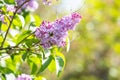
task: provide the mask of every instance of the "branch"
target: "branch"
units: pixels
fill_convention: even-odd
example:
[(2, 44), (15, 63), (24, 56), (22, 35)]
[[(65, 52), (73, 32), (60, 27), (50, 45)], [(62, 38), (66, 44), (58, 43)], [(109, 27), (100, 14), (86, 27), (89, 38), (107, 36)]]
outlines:
[[(33, 47), (30, 48), (20, 48), (21, 47), (11, 46), (12, 47), (0, 48), (0, 50), (1, 50), (0, 53), (2, 50), (6, 50), (6, 52), (2, 52), (2, 53), (6, 53), (10, 55), (6, 55), (6, 56), (0, 56), (0, 61), (3, 58), (7, 57), (7, 56), (13, 55), (11, 53), (9, 53), (9, 51), (17, 50), (16, 51), (29, 51), (33, 53), (35, 53), (34, 51), (40, 51), (40, 49), (36, 49), (36, 48), (32, 49)], [(35, 46), (36, 44), (39, 43), (39, 41), (34, 44), (33, 46)], [(32, 51), (33, 51), (33, 52)]]
[(18, 7), (14, 13), (9, 25), (4, 38), (1, 44), (1, 46), (2, 48), (4, 44), (9, 31), (13, 21), (16, 14), (21, 7), (25, 4), (31, 0), (26, 0), (23, 4)]
[(74, 12), (78, 12), (79, 14), (79, 10), (81, 10), (84, 6), (82, 5), (86, 4), (86, 0), (84, 0), (82, 4), (78, 10), (74, 11)]
[(27, 36), (22, 40), (15, 46), (13, 47), (18, 47), (20, 43), (21, 43), (25, 40), (30, 36), (36, 32), (34, 30), (34, 32), (30, 34)]
[(14, 46), (10, 46), (12, 47), (0, 48), (0, 50), (27, 50), (25, 49), (19, 48)]
[[(34, 30), (34, 32), (30, 34), (27, 36), (22, 40), (15, 46), (11, 46), (4, 48), (0, 47), (0, 50), (6, 50), (9, 49), (7, 50), (14, 49), (18, 49), (16, 48), (20, 49), (18, 47), (20, 43), (21, 43), (25, 40), (30, 36), (36, 32)], [(36, 46), (37, 43), (39, 42), (35, 43)]]

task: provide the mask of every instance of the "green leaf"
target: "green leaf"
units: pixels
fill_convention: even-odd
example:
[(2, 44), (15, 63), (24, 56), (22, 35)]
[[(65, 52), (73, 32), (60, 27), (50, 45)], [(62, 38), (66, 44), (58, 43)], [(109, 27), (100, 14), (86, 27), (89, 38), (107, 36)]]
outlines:
[(53, 56), (51, 54), (47, 59), (43, 60), (43, 63), (38, 73), (43, 72), (48, 66), (51, 62), (53, 58)]
[(10, 73), (14, 73), (12, 70), (7, 67), (4, 67), (0, 66), (0, 71), (1, 69), (0, 73), (7, 73), (5, 74)]
[(0, 5), (3, 4), (2, 0), (1, 2), (0, 0)]
[(38, 77), (36, 77), (35, 80), (46, 80), (44, 77), (40, 76)]
[(3, 14), (6, 14), (7, 10), (5, 5), (1, 5), (0, 8), (1, 9)]
[(37, 65), (34, 63), (32, 63), (32, 67), (31, 74), (35, 74), (37, 70)]
[(13, 72), (17, 71), (16, 70), (16, 64), (11, 60), (13, 59), (9, 58), (5, 60), (6, 64), (6, 66), (8, 69), (8, 71)]
[(25, 24), (25, 22), (24, 17), (20, 15), (18, 15), (20, 22), (21, 20), (22, 26), (23, 28)]
[(14, 28), (22, 29), (22, 28), (25, 24), (25, 22), (23, 16), (19, 15), (17, 15), (14, 17), (13, 24)]
[(27, 24), (31, 22), (31, 14), (27, 13), (24, 13), (23, 15), (25, 18), (25, 23)]
[(49, 65), (48, 68), (51, 72), (54, 72), (56, 69), (56, 64), (54, 58)]
[(23, 53), (22, 58), (24, 62), (27, 57), (28, 53), (28, 52), (24, 52), (26, 53)]
[[(41, 66), (42, 62), (40, 55), (39, 56), (37, 55), (32, 54), (31, 56), (30, 54), (28, 59), (27, 57), (27, 61), (30, 66), (31, 72), (31, 74), (36, 74), (36, 72), (38, 69), (38, 67)], [(38, 65), (39, 65), (40, 66), (38, 66)]]
[(13, 61), (16, 54), (11, 54), (10, 56)]
[(38, 41), (38, 39), (36, 39), (33, 37), (29, 37), (29, 38), (25, 40), (25, 44), (29, 47), (33, 47), (33, 43), (37, 43)]
[(43, 64), (42, 63), (41, 57), (37, 55), (32, 54), (30, 55), (29, 56), (29, 60), (33, 62), (37, 65)]
[(0, 34), (0, 44), (3, 40), (3, 38)]
[(7, 30), (8, 26), (5, 24), (1, 24), (1, 30), (5, 32)]
[(30, 29), (30, 27), (36, 27), (35, 22), (31, 22), (29, 25), (28, 29)]
[(0, 76), (2, 80), (6, 80), (5, 74), (4, 74), (0, 75)]
[(16, 36), (17, 38), (15, 41), (17, 44), (21, 41), (32, 32), (30, 31), (23, 31), (22, 34), (19, 34)]
[(34, 15), (35, 23), (36, 26), (39, 26), (41, 22), (40, 16), (36, 15)]
[(4, 0), (5, 3), (10, 4), (15, 4), (15, 0)]
[(35, 74), (37, 70), (37, 64), (33, 62), (33, 61), (28, 58), (27, 61), (28, 65), (29, 63), (31, 74)]
[(58, 76), (60, 76), (61, 71), (62, 72), (65, 65), (64, 59), (62, 57), (58, 56), (55, 58), (56, 62), (56, 71)]
[(50, 56), (51, 54), (50, 50), (46, 49), (44, 51), (43, 57), (44, 55), (44, 58), (46, 58)]

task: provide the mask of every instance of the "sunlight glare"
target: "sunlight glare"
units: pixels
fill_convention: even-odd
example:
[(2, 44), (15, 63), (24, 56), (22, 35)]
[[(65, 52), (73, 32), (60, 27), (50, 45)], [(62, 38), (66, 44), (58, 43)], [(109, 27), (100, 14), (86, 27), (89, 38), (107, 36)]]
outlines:
[(73, 12), (80, 9), (83, 5), (84, 1), (85, 0), (62, 0), (60, 7), (59, 5), (59, 10), (62, 11), (64, 10), (66, 12)]

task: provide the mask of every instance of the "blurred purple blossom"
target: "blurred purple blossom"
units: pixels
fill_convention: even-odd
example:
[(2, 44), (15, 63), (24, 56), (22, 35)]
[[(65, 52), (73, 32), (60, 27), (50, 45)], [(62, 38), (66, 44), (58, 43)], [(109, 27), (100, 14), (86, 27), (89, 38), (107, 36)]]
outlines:
[[(12, 18), (8, 15), (2, 13), (4, 13), (1, 8), (0, 13), (0, 21), (5, 24), (7, 24), (5, 21), (7, 15), (8, 18)], [(16, 9), (14, 5), (7, 5), (9, 4), (5, 5), (6, 7), (7, 12), (15, 12)]]
[(15, 12), (16, 9), (14, 5), (6, 5), (7, 11), (11, 12)]
[(32, 0), (27, 4), (29, 4), (27, 8), (29, 9), (27, 10), (34, 11), (39, 7), (39, 6), (38, 2), (34, 0)]
[(49, 48), (53, 46), (54, 45), (59, 46), (57, 47), (62, 47), (66, 45), (66, 38), (68, 35), (68, 30), (74, 30), (77, 23), (79, 23), (80, 19), (81, 21), (81, 16), (77, 13), (71, 13), (73, 14), (64, 17), (53, 22), (51, 22), (43, 21), (39, 28), (37, 28), (35, 34), (37, 38), (41, 41), (41, 45), (45, 48)]
[(50, 0), (42, 0), (43, 4), (46, 5), (51, 5), (52, 1)]
[(21, 76), (20, 74), (16, 80), (32, 80), (31, 76), (26, 74), (21, 74)]
[[(42, 0), (42, 3), (45, 5), (51, 5), (52, 4), (52, 0)], [(59, 0), (55, 0), (57, 1)]]
[(4, 15), (0, 14), (0, 20), (3, 24), (4, 20)]
[[(24, 4), (21, 9), (27, 9), (31, 11), (35, 11), (38, 7), (39, 5), (37, 1), (35, 0), (30, 0), (30, 1)], [(16, 2), (17, 6), (21, 6), (26, 0), (16, 0)]]

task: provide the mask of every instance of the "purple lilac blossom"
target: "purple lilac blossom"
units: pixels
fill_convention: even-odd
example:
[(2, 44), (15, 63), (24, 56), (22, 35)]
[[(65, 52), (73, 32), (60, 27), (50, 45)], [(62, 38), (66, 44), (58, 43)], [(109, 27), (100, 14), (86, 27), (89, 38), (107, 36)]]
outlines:
[(50, 0), (42, 0), (42, 3), (45, 5), (51, 5), (52, 1)]
[(32, 11), (35, 11), (39, 6), (38, 2), (34, 0), (31, 0), (29, 3), (28, 8), (27, 6), (28, 10)]
[[(45, 5), (51, 5), (52, 4), (52, 0), (42, 0), (42, 3)], [(57, 1), (59, 0), (55, 0)]]
[[(6, 10), (9, 12), (15, 12), (16, 9), (14, 5), (4, 5), (6, 6)], [(0, 21), (5, 24), (6, 24), (5, 19), (5, 14), (2, 13), (2, 10), (0, 10)], [(10, 19), (10, 16), (6, 16), (9, 17)]]
[(31, 76), (30, 75), (22, 74), (21, 75), (20, 74), (16, 80), (32, 80)]
[(0, 20), (3, 24), (4, 22), (4, 15), (0, 14)]
[(66, 44), (66, 38), (68, 35), (68, 30), (74, 30), (76, 26), (77, 22), (78, 24), (81, 19), (81, 16), (77, 13), (71, 13), (73, 14), (64, 17), (53, 22), (51, 22), (43, 21), (39, 28), (37, 28), (35, 34), (37, 38), (42, 42), (40, 43), (43, 47), (43, 48), (47, 49), (45, 48), (49, 48), (55, 45), (59, 47), (64, 47)]
[(15, 12), (16, 9), (14, 5), (6, 5), (7, 11), (11, 12)]
[[(31, 11), (35, 11), (38, 7), (39, 5), (37, 1), (35, 0), (31, 0), (29, 1), (23, 5), (21, 9), (27, 9)], [(17, 6), (21, 6), (26, 0), (16, 0), (16, 2)]]

